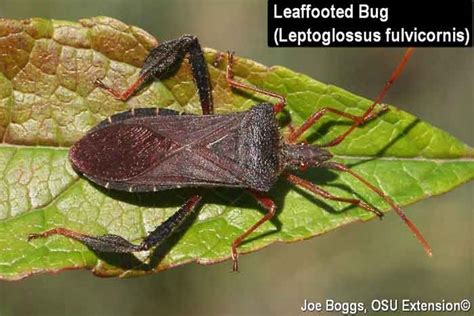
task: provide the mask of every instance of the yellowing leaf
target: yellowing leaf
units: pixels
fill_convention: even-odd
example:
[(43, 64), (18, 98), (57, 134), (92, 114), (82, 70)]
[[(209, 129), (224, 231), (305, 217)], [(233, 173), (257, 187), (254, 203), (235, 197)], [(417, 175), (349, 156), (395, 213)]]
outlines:
[[(72, 170), (67, 157), (68, 147), (107, 116), (131, 108), (157, 106), (199, 114), (200, 107), (189, 66), (186, 62), (174, 76), (161, 82), (154, 82), (125, 103), (117, 101), (93, 84), (98, 77), (114, 87), (125, 88), (134, 81), (149, 50), (157, 44), (155, 39), (142, 30), (104, 16), (74, 22), (38, 19), (20, 21), (0, 19), (0, 136), (2, 140), (0, 148), (0, 279), (18, 279), (34, 273), (70, 269), (90, 269), (101, 276), (131, 276), (157, 271), (188, 262), (210, 263), (229, 259), (231, 241), (262, 216), (262, 209), (242, 190), (219, 189), (213, 190), (198, 189), (204, 196), (205, 204), (191, 223), (153, 252), (148, 264), (140, 264), (134, 256), (96, 254), (78, 242), (59, 236), (27, 242), (28, 234), (56, 227), (65, 227), (89, 234), (113, 233), (136, 242), (172, 214), (194, 190), (177, 190), (139, 195), (109, 191), (94, 185), (79, 176)], [(427, 197), (445, 192), (474, 178), (473, 149), (448, 134), (392, 106), (387, 113), (360, 128), (341, 144), (331, 150), (339, 161), (346, 163), (391, 196), (398, 204), (405, 205)], [(241, 252), (254, 251), (276, 241), (295, 241), (321, 234), (353, 221), (371, 219), (373, 214), (343, 204), (322, 201), (282, 181), (278, 182), (269, 194), (277, 203), (279, 210), (275, 219), (264, 225), (240, 248)], [(361, 114), (372, 102), (337, 87), (324, 84), (280, 66), (268, 68), (249, 60), (237, 58), (235, 72), (238, 79), (286, 95), (288, 112), (294, 124), (299, 124), (318, 108), (329, 106), (355, 114)], [(225, 80), (225, 58), (219, 63), (220, 53), (207, 48), (206, 56), (211, 74), (216, 113), (225, 113), (244, 110), (261, 101), (257, 96), (231, 90)], [(360, 198), (384, 210), (389, 209), (376, 195), (346, 175), (320, 170), (311, 170), (302, 176), (325, 187), (334, 194)], [(328, 115), (306, 134), (311, 142), (324, 143), (347, 129), (347, 121)]]

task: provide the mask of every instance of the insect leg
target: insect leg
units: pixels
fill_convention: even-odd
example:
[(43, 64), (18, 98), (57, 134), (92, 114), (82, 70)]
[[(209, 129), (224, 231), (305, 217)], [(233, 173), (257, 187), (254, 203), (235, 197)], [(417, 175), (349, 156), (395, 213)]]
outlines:
[(229, 85), (235, 88), (246, 89), (266, 95), (272, 97), (276, 98), (280, 101), (273, 105), (273, 109), (275, 113), (280, 112), (286, 104), (286, 98), (282, 95), (266, 90), (250, 85), (239, 82), (234, 79), (234, 75), (232, 69), (234, 61), (234, 52), (228, 51), (228, 62), (226, 68), (226, 80)]
[(60, 235), (77, 240), (93, 250), (101, 252), (124, 253), (129, 253), (147, 250), (154, 246), (158, 245), (172, 234), (176, 228), (182, 224), (188, 215), (192, 213), (196, 206), (202, 199), (200, 195), (194, 195), (175, 213), (160, 225), (153, 231), (148, 234), (139, 245), (134, 244), (119, 236), (118, 235), (108, 234), (101, 236), (92, 236), (73, 231), (65, 228), (56, 228), (40, 233), (30, 234), (28, 237), (28, 241), (39, 238), (45, 238), (54, 235)]
[(231, 252), (233, 263), (232, 271), (238, 271), (238, 256), (237, 247), (242, 244), (243, 241), (254, 231), (260, 226), (264, 223), (272, 218), (275, 214), (277, 207), (273, 200), (258, 193), (254, 191), (248, 190), (257, 201), (267, 212), (261, 219), (249, 228), (243, 233), (233, 241), (232, 246)]
[(375, 107), (382, 101), (392, 85), (399, 76), (413, 53), (413, 48), (408, 48), (405, 52), (403, 57), (380, 92), (377, 98), (367, 110), (360, 116), (356, 116), (334, 109), (328, 108), (324, 108), (315, 113), (304, 122), (302, 126), (301, 126), (289, 135), (288, 140), (290, 142), (297, 141), (298, 137), (314, 124), (325, 112), (330, 112), (350, 119), (354, 122), (351, 127), (343, 133), (327, 143), (322, 145), (321, 147), (330, 147), (335, 146), (340, 143), (354, 130), (359, 126), (387, 110), (386, 106), (382, 107), (379, 111), (374, 111)]
[(176, 39), (164, 42), (152, 49), (147, 57), (136, 81), (122, 92), (110, 87), (106, 86), (100, 79), (96, 80), (96, 85), (104, 89), (116, 98), (123, 101), (127, 100), (141, 88), (142, 84), (150, 79), (155, 78), (159, 79), (168, 76), (180, 66), (186, 54), (188, 54), (194, 80), (196, 84), (202, 108), (203, 114), (213, 114), (213, 105), (210, 80), (207, 66), (202, 49), (197, 38), (191, 35), (184, 35)]
[[(330, 112), (349, 119), (354, 121), (354, 124), (363, 124), (361, 123), (357, 123), (360, 119), (360, 117), (329, 107), (325, 107), (314, 113), (300, 126), (298, 128), (294, 128), (287, 137), (286, 141), (289, 143), (293, 143), (297, 141), (300, 136), (320, 119), (326, 113)], [(371, 116), (364, 121), (364, 122), (369, 120), (388, 109), (385, 107), (380, 110), (376, 112), (372, 112)], [(324, 147), (328, 145), (324, 145), (320, 147)]]
[(375, 214), (381, 219), (384, 215), (381, 211), (370, 205), (363, 202), (363, 201), (356, 199), (340, 197), (335, 196), (316, 185), (308, 181), (291, 174), (284, 174), (288, 181), (296, 185), (304, 188), (310, 191), (327, 199), (335, 201), (346, 202), (364, 209)]
[(207, 66), (202, 49), (196, 37), (192, 37), (194, 38), (190, 44), (188, 49), (189, 55), (189, 59), (191, 66), (194, 79), (196, 85), (200, 100), (203, 115), (215, 114), (214, 113), (211, 84), (208, 70)]
[(108, 86), (100, 79), (95, 80), (95, 85), (105, 90), (118, 100), (126, 102), (130, 97), (133, 94), (140, 88), (144, 81), (146, 81), (149, 77), (149, 75), (139, 75), (135, 82), (130, 85), (126, 90), (122, 91), (122, 92)]
[(432, 252), (431, 248), (418, 229), (407, 217), (396, 203), (387, 195), (381, 190), (372, 184), (367, 180), (346, 166), (342, 164), (334, 162), (325, 162), (320, 165), (320, 167), (345, 172), (350, 174), (377, 194), (388, 204), (392, 207), (392, 208), (401, 218), (419, 241), (428, 255), (432, 257)]

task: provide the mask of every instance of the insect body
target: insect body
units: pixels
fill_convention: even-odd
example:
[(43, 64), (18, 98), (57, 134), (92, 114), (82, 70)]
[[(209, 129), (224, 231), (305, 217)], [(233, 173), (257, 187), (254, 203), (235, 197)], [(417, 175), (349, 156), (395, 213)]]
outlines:
[[(69, 156), (74, 169), (92, 181), (109, 189), (133, 192), (151, 192), (182, 187), (234, 187), (245, 188), (267, 212), (263, 217), (233, 241), (231, 248), (234, 271), (238, 270), (238, 246), (257, 228), (274, 216), (277, 206), (266, 194), (280, 175), (290, 182), (326, 199), (350, 203), (382, 217), (382, 213), (374, 207), (359, 200), (335, 196), (316, 185), (289, 172), (294, 169), (305, 169), (309, 167), (327, 168), (351, 174), (386, 201), (402, 218), (423, 245), (427, 253), (431, 254), (431, 250), (413, 223), (409, 221), (397, 205), (378, 188), (344, 165), (331, 161), (332, 155), (325, 147), (336, 146), (358, 126), (375, 117), (383, 111), (375, 111), (376, 104), (380, 103), (392, 83), (398, 76), (412, 53), (409, 49), (375, 102), (362, 116), (356, 116), (331, 108), (323, 108), (311, 115), (301, 126), (294, 128), (286, 137), (280, 136), (275, 115), (283, 109), (286, 102), (283, 96), (235, 81), (232, 72), (233, 54), (228, 54), (227, 81), (234, 88), (248, 89), (274, 97), (279, 100), (276, 104), (264, 103), (258, 104), (248, 111), (223, 115), (214, 115), (208, 72), (199, 43), (195, 37), (187, 35), (178, 39), (163, 43), (151, 51), (137, 81), (123, 93), (118, 92), (99, 81), (96, 83), (117, 98), (125, 100), (138, 90), (142, 83), (153, 77), (160, 77), (178, 65), (188, 52), (204, 116), (186, 115), (167, 109), (144, 108), (131, 110), (111, 116), (87, 133), (84, 137), (71, 147)], [(125, 253), (146, 250), (163, 242), (184, 220), (195, 208), (202, 199), (200, 195), (193, 195), (179, 210), (136, 245), (116, 235), (92, 236), (62, 228), (57, 228), (37, 234), (30, 234), (29, 239), (59, 234), (78, 240), (96, 251)], [(326, 113), (342, 116), (354, 122), (347, 131), (326, 144), (320, 146), (297, 141), (301, 135)]]
[(70, 159), (74, 168), (92, 181), (108, 188), (133, 192), (146, 192), (164, 190), (179, 187), (212, 187), (219, 186), (247, 188), (264, 192), (269, 191), (280, 172), (279, 135), (271, 104), (259, 104), (249, 111), (226, 115), (211, 115), (205, 116), (183, 115), (171, 110), (150, 108), (138, 109), (118, 114), (105, 121), (72, 146), (70, 153)]

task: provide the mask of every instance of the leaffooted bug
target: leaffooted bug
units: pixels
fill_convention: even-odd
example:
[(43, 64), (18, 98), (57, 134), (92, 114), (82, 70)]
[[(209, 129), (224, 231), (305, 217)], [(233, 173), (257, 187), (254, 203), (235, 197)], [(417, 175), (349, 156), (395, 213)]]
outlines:
[[(412, 54), (412, 49), (408, 49), (377, 98), (362, 116), (356, 116), (328, 107), (319, 110), (313, 114), (300, 126), (292, 129), (286, 137), (280, 136), (275, 116), (287, 104), (284, 96), (236, 81), (232, 73), (233, 54), (229, 53), (226, 74), (227, 83), (233, 88), (248, 89), (278, 99), (278, 103), (259, 103), (248, 111), (223, 115), (214, 115), (209, 75), (200, 45), (194, 36), (185, 35), (177, 39), (162, 43), (152, 50), (147, 58), (136, 82), (123, 92), (118, 92), (97, 80), (97, 85), (106, 90), (116, 98), (126, 100), (138, 90), (144, 82), (152, 78), (165, 76), (182, 62), (187, 53), (200, 99), (203, 116), (183, 115), (171, 110), (155, 108), (144, 108), (134, 109), (111, 116), (92, 129), (70, 149), (69, 157), (74, 169), (93, 182), (108, 189), (135, 192), (151, 192), (183, 187), (226, 187), (245, 188), (267, 212), (264, 216), (233, 241), (231, 248), (234, 272), (238, 270), (238, 246), (256, 229), (274, 216), (277, 206), (266, 194), (280, 175), (292, 183), (326, 199), (344, 202), (360, 207), (381, 217), (383, 213), (361, 200), (335, 196), (322, 188), (289, 172), (293, 169), (305, 169), (309, 167), (326, 168), (350, 174), (377, 194), (395, 210), (422, 244), (426, 252), (431, 256), (431, 249), (416, 227), (404, 214), (396, 203), (378, 188), (343, 164), (331, 161), (332, 154), (325, 148), (335, 146), (344, 140), (354, 129), (375, 117), (387, 108), (376, 111), (376, 105), (380, 103), (392, 84), (397, 78)], [(41, 233), (29, 235), (29, 240), (59, 234), (79, 241), (94, 250), (102, 252), (125, 253), (144, 251), (161, 243), (171, 234), (198, 205), (203, 197), (195, 194), (171, 216), (145, 237), (140, 244), (136, 245), (117, 235), (92, 236), (63, 228), (56, 228)], [(347, 131), (326, 144), (316, 145), (298, 141), (301, 135), (327, 113), (344, 117), (353, 122)]]

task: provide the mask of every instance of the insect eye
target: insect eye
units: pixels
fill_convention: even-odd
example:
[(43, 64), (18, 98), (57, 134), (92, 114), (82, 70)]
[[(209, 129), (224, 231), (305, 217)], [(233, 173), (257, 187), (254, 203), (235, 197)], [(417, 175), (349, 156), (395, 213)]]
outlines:
[(307, 170), (308, 168), (308, 164), (306, 163), (301, 162), (300, 165), (299, 169), (300, 169), (301, 172), (303, 172)]

